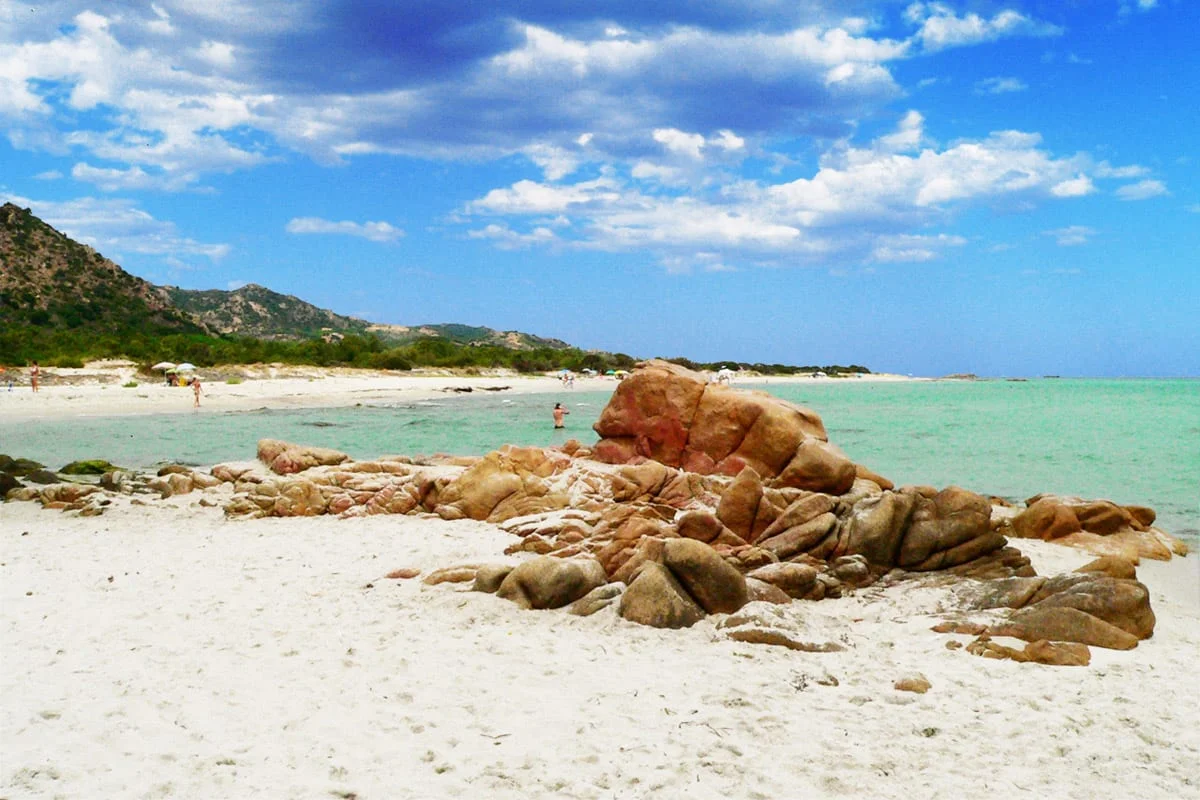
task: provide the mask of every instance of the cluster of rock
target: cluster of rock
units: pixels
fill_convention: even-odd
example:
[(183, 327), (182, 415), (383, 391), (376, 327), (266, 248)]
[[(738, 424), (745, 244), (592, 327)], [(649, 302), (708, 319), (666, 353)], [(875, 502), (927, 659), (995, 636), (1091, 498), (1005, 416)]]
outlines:
[[(221, 486), (224, 482), (207, 472), (179, 465), (167, 465), (150, 475), (118, 468), (105, 461), (73, 462), (53, 473), (39, 463), (26, 459), (14, 459), (0, 453), (0, 496), (9, 501), (36, 501), (46, 509), (77, 512), (82, 516), (100, 516), (112, 503), (114, 496), (136, 495), (134, 502), (143, 502), (148, 499), (160, 499)], [(217, 505), (216, 501), (201, 500), (210, 505)]]
[(999, 516), (1008, 523), (1000, 526), (1003, 532), (1014, 537), (1040, 539), (1078, 548), (1100, 555), (1113, 555), (1136, 561), (1139, 557), (1168, 561), (1173, 555), (1186, 555), (1186, 545), (1155, 526), (1156, 512), (1151, 508), (1135, 505), (1119, 505), (1107, 500), (1092, 500), (1048, 494), (1039, 494), (1025, 501), (1027, 507), (1010, 517), (1002, 511)]
[[(518, 565), (461, 565), (428, 575), (425, 582), (467, 581), (527, 608), (567, 608), (585, 615), (615, 603), (622, 618), (658, 627), (686, 627), (711, 614), (727, 615), (719, 625), (731, 638), (812, 650), (838, 649), (837, 643), (800, 641), (769, 622), (771, 604), (836, 597), (879, 582), (887, 586), (910, 580), (957, 582), (972, 588), (962, 595), (962, 609), (990, 614), (986, 625), (960, 619), (952, 630), (981, 636), (968, 649), (981, 655), (1058, 663), (1079, 662), (1079, 651), (1041, 644), (1045, 641), (1125, 648), (1152, 634), (1154, 623), (1147, 592), (1131, 573), (1038, 577), (1020, 551), (1008, 546), (1007, 535), (1030, 536), (1095, 547), (1092, 537), (1119, 543), (1105, 549), (1136, 563), (1138, 557), (1166, 558), (1187, 548), (1155, 527), (1151, 509), (1047, 496), (1032, 498), (1023, 510), (960, 488), (900, 487), (848, 458), (829, 442), (818, 414), (767, 395), (707, 383), (700, 376), (667, 362), (649, 362), (621, 383), (595, 426), (601, 440), (590, 450), (573, 441), (558, 449), (506, 447), (479, 458), (353, 460), (342, 452), (265, 439), (258, 444), (258, 462), (216, 465), (210, 474), (176, 467), (150, 479), (121, 478), (123, 472), (106, 473), (97, 486), (53, 486), (9, 492), (10, 499), (35, 499), (53, 507), (103, 510), (95, 492), (151, 492), (164, 496), (225, 484), (233, 489), (223, 508), (229, 517), (408, 514), (488, 521), (515, 537), (505, 553), (532, 557)], [(990, 636), (1014, 636), (1036, 644), (1021, 651), (991, 642)]]

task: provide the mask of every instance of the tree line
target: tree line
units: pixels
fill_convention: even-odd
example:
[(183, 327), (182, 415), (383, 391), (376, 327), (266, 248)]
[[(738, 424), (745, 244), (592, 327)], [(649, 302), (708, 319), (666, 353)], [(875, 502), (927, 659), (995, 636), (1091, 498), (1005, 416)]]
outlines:
[[(0, 327), (0, 365), (21, 366), (36, 360), (48, 367), (82, 367), (88, 360), (130, 358), (145, 367), (161, 361), (190, 362), (201, 368), (232, 364), (277, 363), (293, 365), (337, 366), (405, 371), (420, 367), (459, 368), (508, 368), (520, 373), (539, 373), (566, 368), (578, 373), (590, 369), (602, 374), (610, 370), (631, 370), (639, 359), (626, 354), (568, 348), (543, 348), (520, 350), (491, 345), (469, 345), (432, 337), (394, 347), (374, 334), (353, 334), (332, 342), (317, 337), (301, 340), (278, 340), (172, 332), (153, 329), (135, 332), (104, 332), (22, 325)], [(740, 368), (766, 374), (793, 374), (820, 370), (830, 375), (870, 371), (863, 366), (802, 366), (725, 361), (702, 363), (679, 357), (668, 360), (692, 369), (715, 371), (723, 367)]]

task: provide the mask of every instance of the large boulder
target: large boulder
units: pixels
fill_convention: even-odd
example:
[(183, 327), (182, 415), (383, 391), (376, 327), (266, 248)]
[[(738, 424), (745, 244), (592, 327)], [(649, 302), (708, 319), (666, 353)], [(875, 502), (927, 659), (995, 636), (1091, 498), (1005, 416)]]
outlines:
[(797, 447), (790, 461), (774, 480), (774, 486), (791, 487), (836, 495), (844, 494), (850, 490), (856, 478), (856, 465), (833, 445), (816, 438), (810, 437), (803, 440)]
[(806, 564), (786, 562), (765, 565), (748, 573), (746, 578), (766, 583), (778, 588), (790, 598), (805, 598), (811, 596), (818, 582), (818, 570), (813, 566)]
[(954, 567), (1004, 547), (1008, 543), (1003, 536), (993, 532), (990, 525), (991, 505), (987, 499), (973, 492), (952, 486), (942, 490), (932, 497), (919, 496), (896, 558), (896, 565), (914, 571), (924, 571)]
[(626, 452), (630, 447), (635, 454), (672, 466), (679, 466), (688, 440), (689, 429), (706, 385), (703, 376), (669, 362), (655, 360), (649, 362), (621, 382), (593, 428), (601, 438), (594, 449), (596, 457), (601, 460), (614, 462), (627, 461)]
[(821, 419), (815, 412), (764, 393), (733, 389), (719, 385), (708, 385), (705, 390), (692, 423), (682, 465), (689, 471), (735, 475), (748, 465), (767, 477), (779, 474), (794, 456), (797, 447), (807, 436), (823, 440), (828, 437)]
[[(762, 392), (752, 392), (706, 383), (704, 376), (669, 362), (654, 360), (644, 363), (620, 384), (593, 428), (601, 438), (594, 450), (597, 459), (619, 464), (646, 458), (695, 473), (737, 475), (748, 467), (766, 478), (774, 478), (793, 462), (799, 448), (806, 439), (827, 441), (827, 433), (817, 413)], [(850, 480), (845, 482), (841, 461), (832, 470), (839, 486), (853, 484), (854, 468), (849, 462)], [(802, 463), (807, 465), (814, 455), (827, 456), (813, 445)], [(798, 464), (794, 480), (800, 480)]]
[(735, 568), (726, 562), (713, 548), (702, 542), (693, 539), (679, 538), (666, 541), (664, 546), (663, 563), (700, 607), (709, 613), (731, 613), (738, 610), (748, 602), (748, 595), (744, 576)]
[(751, 467), (745, 467), (737, 476), (721, 496), (717, 511), (717, 518), (735, 534), (747, 541), (753, 541), (753, 533), (759, 506), (762, 501), (764, 489), (760, 475)]
[(636, 577), (621, 596), (618, 612), (620, 616), (631, 621), (657, 628), (682, 628), (689, 627), (704, 618), (705, 612), (689, 595), (670, 571), (660, 563), (648, 562), (640, 570)]
[(1140, 639), (1148, 638), (1153, 635), (1156, 619), (1150, 605), (1149, 592), (1145, 585), (1136, 580), (1116, 578), (1097, 573), (1069, 573), (1049, 578), (1039, 592), (1031, 600), (1029, 604), (1044, 608), (1060, 607), (1077, 609), (1104, 621)]
[(282, 475), (293, 474), (318, 466), (329, 466), (341, 464), (351, 459), (347, 454), (328, 448), (305, 446), (272, 439), (263, 439), (258, 442), (257, 454), (259, 459), (274, 472)]
[(1070, 507), (1051, 497), (1046, 497), (1036, 501), (1011, 520), (1011, 528), (1014, 535), (1020, 538), (1036, 538), (1049, 541), (1083, 530), (1078, 519)]
[(913, 488), (868, 496), (855, 504), (845, 521), (838, 545), (834, 555), (861, 554), (872, 563), (884, 566), (895, 565), (902, 540), (920, 495)]
[(505, 577), (496, 592), (497, 596), (510, 600), (525, 609), (552, 609), (566, 606), (585, 596), (594, 589), (606, 583), (607, 577), (602, 566), (594, 559), (562, 559), (549, 556), (541, 556), (519, 564)]

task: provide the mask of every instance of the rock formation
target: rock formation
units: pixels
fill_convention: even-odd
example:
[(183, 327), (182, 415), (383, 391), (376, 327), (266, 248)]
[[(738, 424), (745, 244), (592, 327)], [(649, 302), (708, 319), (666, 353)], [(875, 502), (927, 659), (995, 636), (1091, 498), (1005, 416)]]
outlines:
[[(594, 427), (602, 439), (590, 450), (574, 440), (559, 448), (504, 447), (483, 457), (353, 461), (345, 453), (269, 440), (258, 443), (259, 463), (216, 465), (210, 473), (172, 466), (149, 478), (112, 470), (96, 486), (65, 483), (9, 489), (8, 499), (37, 499), (45, 506), (98, 514), (113, 493), (146, 493), (165, 497), (197, 490), (224, 491), (228, 517), (411, 514), (486, 521), (513, 538), (505, 553), (527, 559), (516, 564), (459, 565), (428, 574), (426, 584), (463, 583), (531, 609), (569, 608), (572, 614), (589, 615), (613, 604), (625, 620), (662, 627), (687, 627), (711, 614), (728, 615), (718, 628), (732, 639), (824, 652), (841, 648), (837, 642), (813, 640), (773, 621), (771, 610), (799, 600), (834, 598), (871, 586), (892, 587), (912, 581), (960, 586), (958, 618), (937, 629), (980, 636), (967, 652), (1041, 663), (1087, 664), (1086, 645), (1127, 649), (1153, 634), (1155, 621), (1145, 586), (1135, 580), (1134, 565), (1139, 557), (1169, 558), (1187, 548), (1155, 527), (1152, 509), (1039, 494), (1020, 510), (959, 487), (898, 486), (848, 458), (829, 442), (817, 413), (763, 394), (707, 384), (699, 376), (670, 363), (649, 362), (621, 383)], [(1008, 546), (1008, 535), (1042, 538), (1087, 547), (1107, 556), (1070, 575), (1039, 578), (1021, 552)], [(992, 636), (1011, 636), (1031, 643), (1022, 651), (990, 641)]]

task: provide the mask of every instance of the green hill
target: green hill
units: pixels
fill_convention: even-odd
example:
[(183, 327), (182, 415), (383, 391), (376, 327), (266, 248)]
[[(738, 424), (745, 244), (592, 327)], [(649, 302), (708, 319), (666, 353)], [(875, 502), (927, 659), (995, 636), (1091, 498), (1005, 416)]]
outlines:
[(89, 247), (74, 241), (37, 218), (28, 210), (6, 203), (0, 210), (0, 324), (13, 327), (28, 326), (37, 328), (120, 335), (133, 331), (156, 334), (179, 333), (205, 333), (208, 329), (192, 316), (178, 309), (152, 284), (130, 274)]

